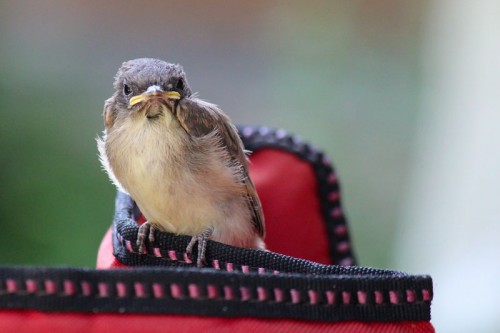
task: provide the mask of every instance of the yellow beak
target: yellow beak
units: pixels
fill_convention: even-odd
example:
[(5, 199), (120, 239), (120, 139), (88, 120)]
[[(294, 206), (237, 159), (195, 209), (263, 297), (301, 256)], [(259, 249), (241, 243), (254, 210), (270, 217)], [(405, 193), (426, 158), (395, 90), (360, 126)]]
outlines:
[(174, 91), (169, 91), (165, 92), (144, 93), (140, 95), (135, 96), (130, 99), (129, 104), (131, 106), (133, 106), (137, 104), (148, 100), (152, 97), (159, 97), (165, 99), (170, 99), (179, 100), (181, 96), (178, 92)]

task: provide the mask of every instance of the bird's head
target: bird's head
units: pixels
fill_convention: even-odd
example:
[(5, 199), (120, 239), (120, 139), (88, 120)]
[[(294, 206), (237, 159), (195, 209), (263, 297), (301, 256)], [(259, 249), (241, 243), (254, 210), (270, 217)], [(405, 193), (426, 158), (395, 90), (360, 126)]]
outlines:
[(114, 84), (115, 92), (110, 100), (113, 105), (114, 112), (129, 114), (139, 114), (150, 119), (155, 119), (161, 116), (166, 112), (175, 110), (175, 106), (178, 101), (191, 95), (191, 91), (187, 82), (185, 73), (181, 65), (173, 64), (157, 59), (141, 58), (124, 62), (117, 73)]

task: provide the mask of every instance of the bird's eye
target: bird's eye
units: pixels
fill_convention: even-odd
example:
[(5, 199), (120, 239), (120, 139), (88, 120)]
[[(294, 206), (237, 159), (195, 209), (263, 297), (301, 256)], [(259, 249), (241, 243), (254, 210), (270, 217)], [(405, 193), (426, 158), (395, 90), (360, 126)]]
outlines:
[(176, 89), (181, 90), (185, 89), (184, 88), (184, 81), (183, 79), (179, 79), (176, 85)]
[(123, 89), (123, 93), (128, 96), (129, 95), (133, 92), (132, 91), (129, 85), (125, 84), (124, 83)]

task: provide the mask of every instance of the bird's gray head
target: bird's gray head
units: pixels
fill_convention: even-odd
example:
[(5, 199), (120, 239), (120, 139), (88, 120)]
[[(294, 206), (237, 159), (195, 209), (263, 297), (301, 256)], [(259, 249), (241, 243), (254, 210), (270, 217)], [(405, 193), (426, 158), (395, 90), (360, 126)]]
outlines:
[(114, 107), (120, 110), (145, 110), (145, 113), (148, 118), (154, 118), (161, 114), (164, 106), (166, 106), (173, 111), (176, 101), (191, 96), (191, 90), (186, 79), (186, 75), (181, 65), (173, 64), (161, 60), (148, 58), (141, 58), (124, 62), (117, 73), (114, 84), (115, 92), (113, 96)]

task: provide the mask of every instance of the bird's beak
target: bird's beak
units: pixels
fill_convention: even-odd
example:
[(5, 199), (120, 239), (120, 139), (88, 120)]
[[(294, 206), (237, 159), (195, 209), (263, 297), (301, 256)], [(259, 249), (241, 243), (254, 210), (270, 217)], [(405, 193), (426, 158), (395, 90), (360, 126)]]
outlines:
[(151, 86), (142, 94), (132, 97), (129, 102), (129, 106), (133, 106), (139, 103), (147, 101), (153, 98), (161, 99), (165, 100), (179, 100), (181, 97), (179, 93), (175, 91), (164, 91), (158, 86), (154, 85)]

